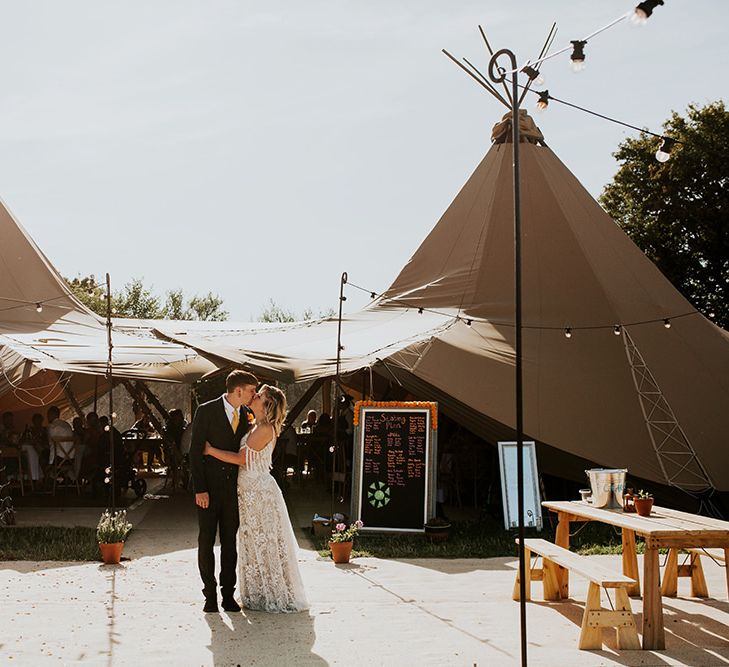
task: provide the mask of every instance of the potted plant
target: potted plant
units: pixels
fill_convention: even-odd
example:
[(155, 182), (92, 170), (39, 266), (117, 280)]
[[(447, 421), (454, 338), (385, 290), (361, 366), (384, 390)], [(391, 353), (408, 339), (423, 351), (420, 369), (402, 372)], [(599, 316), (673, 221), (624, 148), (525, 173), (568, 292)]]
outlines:
[(646, 517), (650, 516), (654, 501), (652, 494), (641, 489), (634, 497), (633, 501), (635, 506), (635, 511), (641, 516)]
[(329, 545), (334, 563), (348, 563), (350, 559), (353, 545), (353, 538), (365, 524), (360, 520), (358, 520), (348, 526), (343, 523), (336, 524), (336, 530), (330, 537)]
[(430, 517), (424, 525), (426, 539), (432, 543), (441, 543), (447, 541), (451, 525), (447, 520), (439, 517)]
[(127, 521), (127, 515), (126, 510), (118, 510), (112, 513), (108, 509), (103, 512), (97, 526), (97, 538), (99, 545), (103, 562), (106, 564), (119, 564), (124, 543), (128, 534), (132, 527), (131, 523)]

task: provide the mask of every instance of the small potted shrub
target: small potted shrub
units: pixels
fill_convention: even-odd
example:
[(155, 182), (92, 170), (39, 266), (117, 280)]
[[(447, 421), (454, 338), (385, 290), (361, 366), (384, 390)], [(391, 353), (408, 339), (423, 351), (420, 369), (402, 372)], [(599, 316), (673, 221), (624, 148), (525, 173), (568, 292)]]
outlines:
[(118, 510), (112, 513), (107, 509), (103, 513), (97, 526), (97, 538), (104, 564), (119, 564), (124, 543), (125, 540), (132, 527), (131, 523), (127, 521), (127, 515), (126, 510)]
[(439, 517), (431, 517), (424, 525), (426, 539), (432, 543), (441, 543), (447, 541), (451, 525), (447, 520)]
[(336, 530), (331, 536), (329, 543), (333, 561), (336, 563), (348, 563), (350, 559), (353, 545), (353, 538), (365, 524), (360, 520), (358, 520), (348, 526), (343, 523), (336, 524)]
[(643, 490), (639, 490), (637, 494), (634, 497), (635, 510), (640, 516), (649, 517), (651, 513), (654, 501), (652, 494)]

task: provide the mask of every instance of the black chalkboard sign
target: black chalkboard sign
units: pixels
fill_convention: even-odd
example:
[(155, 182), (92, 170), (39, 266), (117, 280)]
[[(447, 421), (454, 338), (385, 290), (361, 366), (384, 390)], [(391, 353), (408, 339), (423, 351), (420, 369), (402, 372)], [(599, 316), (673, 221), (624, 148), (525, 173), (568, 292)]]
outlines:
[(366, 530), (423, 531), (423, 526), (433, 509), (433, 494), (434, 428), (437, 424), (437, 407), (435, 403), (374, 403), (360, 402), (355, 407), (355, 449), (352, 500), (352, 515), (362, 520)]

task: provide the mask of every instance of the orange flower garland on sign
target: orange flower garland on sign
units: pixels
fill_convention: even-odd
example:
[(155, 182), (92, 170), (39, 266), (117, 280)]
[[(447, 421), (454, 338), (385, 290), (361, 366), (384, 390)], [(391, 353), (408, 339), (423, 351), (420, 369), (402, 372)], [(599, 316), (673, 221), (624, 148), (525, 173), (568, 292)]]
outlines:
[(361, 410), (364, 408), (422, 408), (429, 409), (431, 413), (431, 424), (433, 430), (437, 429), (438, 422), (437, 417), (437, 405), (433, 402), (411, 401), (413, 402), (403, 401), (356, 401), (354, 408), (353, 423), (355, 427), (359, 425)]

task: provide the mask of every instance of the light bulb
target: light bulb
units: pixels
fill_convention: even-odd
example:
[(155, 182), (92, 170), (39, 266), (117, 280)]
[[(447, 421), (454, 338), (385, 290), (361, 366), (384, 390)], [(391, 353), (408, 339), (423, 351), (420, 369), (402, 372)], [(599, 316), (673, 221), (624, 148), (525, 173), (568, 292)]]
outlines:
[(109, 477), (105, 477), (104, 481), (107, 485), (108, 484), (110, 483), (110, 479)]
[(108, 476), (111, 472), (111, 467), (107, 467), (105, 470), (105, 472)]
[(667, 318), (665, 319), (664, 320), (664, 326), (666, 329), (670, 329), (671, 327), (671, 323), (669, 319)]
[(652, 14), (656, 7), (664, 4), (664, 0), (645, 0), (639, 3), (635, 8), (630, 17), (631, 22), (635, 25), (644, 25)]
[(578, 72), (583, 70), (585, 66), (585, 57), (584, 48), (586, 44), (586, 40), (572, 40), (571, 42), (573, 49), (570, 59), (573, 71)]
[(615, 325), (614, 328), (614, 335), (619, 336), (621, 333), (621, 326), (619, 325)]
[(334, 452), (334, 446), (330, 446), (329, 448), (329, 452), (332, 453)]
[(118, 415), (114, 412), (112, 412), (111, 415), (112, 418), (116, 418), (117, 416)]
[(536, 107), (539, 112), (543, 112), (547, 109), (549, 102), (549, 93), (546, 89), (545, 91), (538, 92), (539, 99), (536, 103)]
[(670, 158), (673, 147), (676, 143), (674, 139), (667, 137), (663, 137), (659, 148), (655, 154), (656, 160), (664, 164)]
[(633, 25), (640, 26), (644, 25), (647, 21), (648, 17), (644, 10), (639, 7), (636, 7), (630, 16), (630, 20)]
[(41, 303), (39, 302), (40, 303), (36, 303), (36, 311), (39, 313), (41, 313), (43, 309), (43, 307)]
[(572, 336), (571, 328), (569, 327), (568, 326), (565, 330), (564, 334), (567, 339), (571, 338)]
[(541, 75), (539, 71), (530, 65), (526, 65), (521, 71), (525, 73), (533, 84), (541, 86), (545, 83), (544, 77)]
[(104, 429), (106, 432), (110, 431), (110, 426), (108, 425), (107, 424), (104, 428)]

